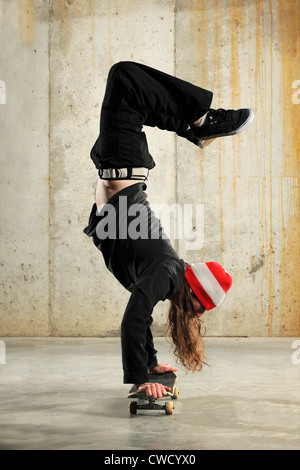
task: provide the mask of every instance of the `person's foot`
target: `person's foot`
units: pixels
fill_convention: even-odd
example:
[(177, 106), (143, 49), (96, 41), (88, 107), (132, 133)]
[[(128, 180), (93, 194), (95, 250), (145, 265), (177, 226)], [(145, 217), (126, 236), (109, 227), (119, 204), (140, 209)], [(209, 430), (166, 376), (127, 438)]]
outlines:
[(191, 131), (197, 140), (197, 144), (200, 148), (204, 148), (216, 138), (238, 134), (249, 127), (254, 118), (254, 111), (248, 107), (244, 109), (234, 110), (228, 109), (230, 110), (218, 109), (216, 110), (210, 109), (205, 116), (205, 120), (201, 124), (201, 120), (191, 125)]

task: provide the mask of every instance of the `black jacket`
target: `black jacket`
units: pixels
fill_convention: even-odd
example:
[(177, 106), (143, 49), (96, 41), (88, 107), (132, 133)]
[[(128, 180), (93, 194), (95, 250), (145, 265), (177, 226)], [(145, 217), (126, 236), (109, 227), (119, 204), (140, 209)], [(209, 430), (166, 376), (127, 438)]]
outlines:
[(147, 186), (143, 183), (138, 183), (124, 189), (113, 196), (99, 213), (95, 203), (90, 214), (89, 224), (84, 231), (88, 236), (92, 237), (95, 245), (102, 253), (107, 267), (120, 283), (132, 293), (124, 315), (121, 327), (122, 350), (124, 374), (124, 383), (141, 383), (147, 381), (147, 367), (157, 365), (156, 353), (150, 328), (152, 321), (152, 312), (154, 307), (159, 301), (167, 299), (179, 288), (183, 281), (185, 272), (185, 262), (180, 259), (171, 245), (162, 228), (159, 221), (150, 209), (145, 191)]

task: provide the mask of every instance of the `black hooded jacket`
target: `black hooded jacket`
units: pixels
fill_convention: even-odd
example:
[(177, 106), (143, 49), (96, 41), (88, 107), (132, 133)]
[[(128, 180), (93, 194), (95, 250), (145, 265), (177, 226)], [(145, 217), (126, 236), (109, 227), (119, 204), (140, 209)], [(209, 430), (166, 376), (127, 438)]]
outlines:
[(121, 327), (122, 353), (124, 373), (124, 383), (142, 383), (148, 380), (147, 368), (157, 365), (156, 351), (153, 344), (153, 339), (150, 328), (152, 321), (152, 312), (155, 305), (160, 301), (164, 301), (177, 291), (183, 281), (185, 273), (185, 262), (179, 258), (165, 234), (158, 219), (150, 208), (145, 191), (147, 187), (145, 183), (138, 183), (122, 190), (113, 196), (99, 213), (94, 203), (88, 225), (84, 231), (93, 241), (96, 246), (102, 253), (106, 266), (116, 278), (131, 294), (123, 319)]

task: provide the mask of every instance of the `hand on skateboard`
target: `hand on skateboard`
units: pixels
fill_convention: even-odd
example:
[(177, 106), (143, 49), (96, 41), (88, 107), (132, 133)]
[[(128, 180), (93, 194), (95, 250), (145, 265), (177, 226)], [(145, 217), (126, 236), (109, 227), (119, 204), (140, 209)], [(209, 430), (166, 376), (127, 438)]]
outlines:
[(149, 373), (154, 374), (162, 374), (168, 372), (176, 372), (178, 369), (171, 366), (170, 364), (166, 363), (161, 363), (156, 366), (152, 368), (149, 369)]
[[(132, 386), (127, 397), (130, 398), (137, 399), (137, 401), (131, 401), (129, 404), (129, 414), (136, 414), (138, 410), (164, 410), (166, 414), (172, 414), (174, 407), (172, 401), (168, 401), (163, 404), (156, 403), (156, 399), (164, 399), (169, 398), (174, 399), (178, 399), (178, 388), (174, 386), (177, 381), (177, 376), (173, 370), (168, 370), (167, 372), (161, 373), (151, 373), (149, 370), (148, 379), (150, 381), (143, 384), (137, 384)], [(160, 364), (155, 368), (157, 371), (166, 368), (164, 367), (174, 369), (168, 364)]]
[[(143, 384), (136, 384), (137, 391), (146, 393), (148, 397), (157, 398), (161, 398), (173, 390), (169, 387), (160, 383), (147, 382)], [(163, 374), (167, 372), (176, 372), (177, 368), (173, 367), (167, 363), (161, 363), (156, 366), (152, 368), (149, 368), (149, 374)]]
[(139, 392), (143, 392), (147, 394), (148, 397), (151, 397), (155, 399), (160, 398), (161, 398), (169, 393), (166, 392), (171, 392), (171, 388), (167, 386), (165, 386), (159, 383), (154, 383), (148, 382), (140, 385), (136, 385), (136, 387)]

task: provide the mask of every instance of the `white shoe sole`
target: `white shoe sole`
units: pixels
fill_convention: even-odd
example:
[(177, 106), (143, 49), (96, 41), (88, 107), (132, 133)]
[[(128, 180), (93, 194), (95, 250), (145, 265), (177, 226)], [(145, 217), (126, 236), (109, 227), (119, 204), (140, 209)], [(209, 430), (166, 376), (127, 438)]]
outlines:
[(248, 118), (233, 134), (229, 134), (231, 135), (238, 134), (245, 130), (250, 126), (253, 121), (254, 120), (255, 114), (254, 110), (250, 109), (250, 113)]

